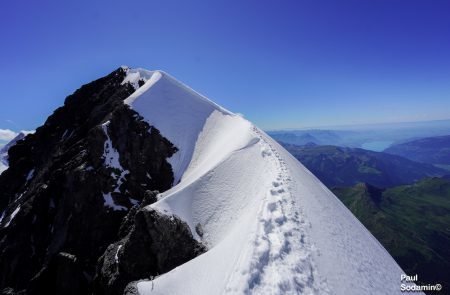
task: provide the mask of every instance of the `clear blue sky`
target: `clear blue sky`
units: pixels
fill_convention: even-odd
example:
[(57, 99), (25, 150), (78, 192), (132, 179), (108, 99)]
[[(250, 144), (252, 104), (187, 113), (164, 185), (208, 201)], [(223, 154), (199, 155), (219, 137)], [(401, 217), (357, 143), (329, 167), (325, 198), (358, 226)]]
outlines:
[(1, 1), (0, 8), (0, 129), (33, 129), (42, 124), (55, 108), (63, 104), (64, 98), (81, 85), (110, 72), (121, 65), (165, 70), (183, 82), (229, 109), (243, 114), (262, 128), (271, 129), (327, 125), (426, 120), (450, 118), (450, 0), (354, 0), (324, 1), (320, 0), (224, 1), (42, 1)]

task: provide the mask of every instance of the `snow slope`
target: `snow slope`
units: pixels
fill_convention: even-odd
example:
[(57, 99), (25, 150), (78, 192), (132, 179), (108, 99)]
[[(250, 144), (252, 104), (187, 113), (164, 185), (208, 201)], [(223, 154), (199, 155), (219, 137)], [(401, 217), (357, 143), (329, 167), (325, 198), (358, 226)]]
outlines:
[(4, 160), (2, 156), (0, 156), (1, 157), (0, 160), (0, 173), (1, 175), (4, 171), (8, 169), (8, 167), (4, 162)]
[(134, 70), (129, 69), (129, 74), (133, 75), (133, 79), (126, 77), (125, 80), (129, 79), (135, 81), (139, 77), (143, 77), (146, 83), (124, 101), (135, 110), (142, 114), (150, 125), (157, 127), (161, 133), (180, 149), (170, 160), (170, 162), (175, 172), (175, 184), (181, 179), (182, 174), (187, 168), (192, 157), (196, 141), (206, 121), (213, 111), (218, 111), (224, 114), (230, 114), (230, 113), (174, 79), (167, 74), (160, 71), (149, 71), (138, 69), (140, 74), (136, 75)]
[(1, 174), (6, 170), (8, 169), (8, 150), (10, 146), (10, 142), (2, 148), (0, 150), (0, 174)]
[(180, 149), (170, 160), (176, 176), (175, 187), (159, 195), (159, 201), (149, 206), (168, 215), (176, 215), (188, 223), (195, 238), (207, 245), (209, 250), (204, 254), (153, 280), (136, 282), (139, 294), (400, 294), (400, 276), (403, 272), (393, 259), (378, 242), (324, 185), (284, 149), (263, 132), (244, 119), (224, 109), (162, 72), (139, 70), (129, 71), (134, 75), (128, 80), (136, 81), (136, 76), (145, 77), (145, 84), (125, 101)]

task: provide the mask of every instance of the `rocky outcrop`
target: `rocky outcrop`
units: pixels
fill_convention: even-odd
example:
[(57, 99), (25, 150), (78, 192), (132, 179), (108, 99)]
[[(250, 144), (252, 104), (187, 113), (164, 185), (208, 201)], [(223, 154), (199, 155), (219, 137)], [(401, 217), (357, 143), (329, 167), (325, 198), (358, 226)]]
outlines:
[[(152, 203), (157, 200), (152, 190), (165, 191), (173, 185), (173, 173), (170, 165), (167, 161), (177, 150), (158, 130), (147, 123), (135, 112), (123, 103), (124, 99), (136, 90), (130, 83), (121, 84), (126, 75), (126, 69), (120, 68), (107, 76), (83, 86), (67, 98), (63, 107), (57, 109), (35, 133), (29, 135), (11, 148), (8, 156), (10, 168), (0, 175), (0, 290), (26, 294), (89, 294), (93, 292), (93, 279), (96, 273), (98, 258), (115, 250), (109, 245), (120, 239), (138, 240), (140, 232), (152, 230), (152, 235), (140, 237), (151, 240), (151, 250), (155, 257), (147, 268), (142, 266), (145, 274), (154, 274), (167, 270), (196, 253), (193, 242), (186, 250), (183, 257), (161, 258), (171, 254), (174, 248), (165, 248), (171, 243), (166, 239), (159, 240), (157, 234), (166, 236), (166, 229), (172, 238), (189, 240), (189, 232), (180, 222), (170, 223), (164, 217), (138, 210), (140, 202)], [(141, 251), (135, 243), (127, 241), (120, 253), (122, 270), (120, 277), (137, 277), (141, 268), (134, 266), (132, 251)], [(157, 248), (163, 244), (162, 252)]]
[(133, 222), (126, 235), (117, 242), (110, 245), (99, 260), (96, 279), (96, 294), (123, 294), (125, 288), (129, 282), (141, 279), (149, 279), (172, 269), (205, 252), (206, 248), (200, 243), (194, 239), (188, 225), (177, 217), (164, 215), (148, 207), (142, 206), (138, 209), (129, 213), (124, 221), (124, 228), (128, 220), (132, 218)]

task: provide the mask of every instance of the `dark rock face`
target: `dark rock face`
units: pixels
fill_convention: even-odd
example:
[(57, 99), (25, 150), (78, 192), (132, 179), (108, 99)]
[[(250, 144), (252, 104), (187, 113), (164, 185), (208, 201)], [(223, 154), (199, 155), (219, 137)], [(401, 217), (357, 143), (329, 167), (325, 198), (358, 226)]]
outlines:
[(128, 219), (133, 219), (134, 221), (127, 235), (123, 237), (117, 242), (110, 245), (100, 259), (98, 265), (96, 280), (97, 287), (96, 294), (123, 294), (125, 288), (129, 282), (141, 279), (148, 279), (171, 270), (177, 266), (182, 264), (202, 253), (206, 251), (205, 247), (194, 239), (187, 224), (176, 217), (163, 215), (154, 210), (141, 205), (141, 207), (130, 212), (124, 222)]
[[(123, 104), (123, 100), (136, 90), (129, 84), (121, 84), (127, 73), (121, 68), (106, 76), (83, 86), (67, 98), (63, 107), (56, 110), (36, 132), (16, 143), (9, 151), (10, 168), (0, 176), (0, 236), (0, 290), (25, 294), (87, 294), (93, 292), (93, 282), (99, 257), (107, 255), (110, 245), (119, 239), (139, 239), (127, 236), (131, 228), (133, 233), (150, 227), (154, 232), (144, 239), (151, 238), (152, 252), (157, 258), (168, 253), (164, 245), (162, 255), (156, 247), (163, 246), (155, 235), (169, 229), (174, 239), (183, 238), (188, 239), (190, 232), (179, 221), (174, 228), (163, 217), (141, 212), (136, 205), (145, 199), (148, 204), (156, 200), (153, 190), (165, 191), (173, 185), (173, 172), (167, 160), (178, 150), (154, 128), (150, 126), (135, 112)], [(152, 260), (148, 270), (144, 267), (145, 274), (154, 274), (168, 270), (183, 259), (174, 257)], [(121, 250), (121, 267), (129, 277), (137, 276), (140, 269), (127, 266), (127, 259), (133, 259), (130, 247), (137, 247), (134, 243), (126, 242)], [(185, 258), (196, 251), (184, 252)], [(134, 217), (127, 219), (127, 213)]]
[(80, 294), (86, 294), (88, 290), (89, 280), (83, 272), (83, 269), (76, 256), (67, 253), (61, 252), (52, 257), (47, 267), (42, 269), (30, 282), (29, 291), (31, 293), (41, 293), (44, 289), (47, 294), (71, 294), (75, 295)]

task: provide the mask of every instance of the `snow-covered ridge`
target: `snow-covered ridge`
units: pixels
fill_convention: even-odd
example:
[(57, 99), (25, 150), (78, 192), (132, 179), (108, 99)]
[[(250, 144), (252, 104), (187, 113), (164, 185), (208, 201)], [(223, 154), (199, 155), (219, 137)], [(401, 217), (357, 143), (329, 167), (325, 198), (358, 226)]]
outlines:
[(163, 72), (138, 69), (134, 71), (129, 70), (125, 81), (146, 80), (125, 102), (142, 116), (150, 125), (154, 126), (180, 150), (169, 159), (175, 174), (174, 187), (160, 195), (159, 201), (149, 206), (168, 215), (176, 215), (188, 224), (195, 238), (207, 245), (210, 251), (151, 281), (137, 282), (138, 293), (145, 294), (400, 294), (400, 276), (403, 272), (381, 245), (323, 184), (283, 148), (247, 120), (224, 109)]
[(161, 71), (150, 71), (139, 69), (133, 70), (128, 70), (127, 75), (124, 81), (136, 79), (136, 70), (139, 77), (145, 77), (146, 81), (144, 85), (139, 88), (129, 97), (124, 101), (144, 117), (150, 125), (157, 127), (165, 137), (171, 141), (179, 150), (174, 156), (169, 159), (175, 174), (175, 184), (178, 183), (190, 163), (193, 156), (196, 141), (205, 124), (206, 121), (215, 110), (223, 115), (234, 116), (233, 114), (176, 80), (169, 75)]
[(139, 86), (139, 81), (141, 81), (145, 82), (149, 80), (153, 74), (153, 72), (138, 68), (139, 69), (131, 69), (125, 66), (122, 66), (122, 69), (126, 72), (126, 76), (124, 80), (123, 79), (122, 84), (129, 83), (136, 89), (137, 89), (141, 86)]

